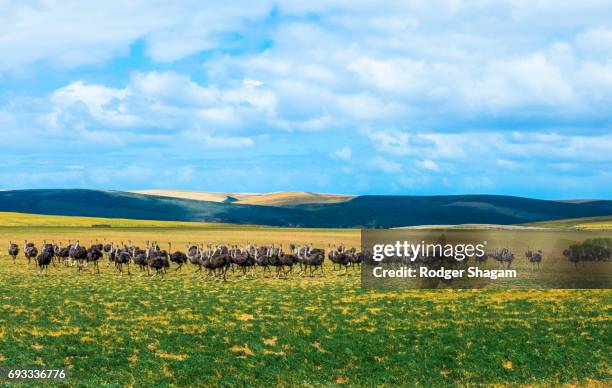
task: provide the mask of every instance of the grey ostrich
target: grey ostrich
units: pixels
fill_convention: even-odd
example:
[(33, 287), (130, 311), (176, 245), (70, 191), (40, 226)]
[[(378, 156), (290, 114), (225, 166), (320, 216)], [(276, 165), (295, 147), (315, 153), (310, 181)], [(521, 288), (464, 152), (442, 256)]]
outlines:
[(239, 249), (236, 245), (230, 252), (230, 260), (233, 265), (235, 265), (241, 269), (244, 279), (250, 274), (252, 275), (252, 269), (254, 268), (255, 262), (254, 258), (251, 254), (248, 248), (244, 250)]
[[(170, 254), (170, 261), (176, 263), (178, 266), (175, 271), (181, 271), (183, 264), (187, 263), (188, 259), (187, 255), (184, 253), (180, 251), (176, 251)], [(172, 243), (170, 242), (169, 241), (168, 246), (169, 247), (168, 252), (172, 252)]]
[(344, 272), (342, 275), (346, 274), (348, 267), (351, 263), (350, 253), (346, 251), (343, 245), (339, 245), (338, 248), (334, 248), (329, 250), (328, 254), (328, 258), (332, 263), (332, 267), (344, 268)]
[(148, 254), (147, 259), (148, 268), (154, 269), (156, 271), (155, 276), (160, 275), (163, 277), (167, 268), (170, 266), (167, 252), (163, 250), (154, 249), (150, 249)]
[(36, 260), (38, 268), (38, 273), (41, 274), (44, 272), (47, 273), (49, 264), (52, 262), (54, 255), (53, 245), (45, 245), (40, 255), (37, 256)]
[(26, 240), (24, 248), (24, 254), (26, 258), (28, 261), (28, 266), (29, 266), (32, 259), (36, 259), (36, 258), (38, 254), (38, 250), (34, 244), (35, 243), (27, 242), (27, 240)]
[(98, 262), (103, 256), (103, 251), (99, 245), (92, 245), (87, 251), (87, 255), (86, 259), (88, 263), (89, 262), (93, 263), (92, 266), (92, 272), (100, 273)]
[(16, 259), (19, 254), (20, 250), (18, 245), (11, 242), (9, 242), (8, 252), (9, 256), (11, 256), (14, 264), (16, 263)]
[(528, 249), (525, 253), (525, 255), (528, 260), (532, 265), (532, 270), (535, 265), (539, 270), (539, 266), (542, 260), (542, 251), (540, 250), (534, 252)]
[(312, 277), (318, 268), (323, 276), (324, 275), (323, 266), (324, 261), (325, 257), (325, 250), (313, 247), (309, 245), (306, 245), (299, 249), (298, 250), (298, 257), (303, 266), (303, 269), (301, 275), (309, 270), (310, 270), (310, 274)]

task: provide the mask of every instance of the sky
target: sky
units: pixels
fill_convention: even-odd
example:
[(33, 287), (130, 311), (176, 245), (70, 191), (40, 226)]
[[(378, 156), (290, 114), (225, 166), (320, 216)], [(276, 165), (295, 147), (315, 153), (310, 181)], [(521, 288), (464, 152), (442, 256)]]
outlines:
[(531, 0), (361, 1), (357, 0), (295, 1), (20, 1), (0, 0), (0, 134), (4, 144), (0, 161), (0, 189), (53, 188), (81, 188), (127, 190), (159, 188), (235, 192), (308, 191), (332, 193), (425, 195), (448, 194), (505, 194), (549, 199), (612, 198), (612, 4), (609, 0), (557, 1)]

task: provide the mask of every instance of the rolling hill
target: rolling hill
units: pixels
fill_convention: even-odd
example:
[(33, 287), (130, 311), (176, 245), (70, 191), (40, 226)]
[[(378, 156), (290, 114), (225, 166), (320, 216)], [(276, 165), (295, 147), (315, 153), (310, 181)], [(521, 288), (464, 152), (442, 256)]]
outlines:
[(595, 201), (584, 203), (568, 203), (517, 197), (492, 195), (418, 196), (361, 196), (335, 203), (310, 203), (287, 206), (266, 206), (225, 201), (219, 202), (111, 191), (81, 190), (18, 190), (0, 192), (0, 211), (5, 212), (150, 220), (217, 222), (245, 224), (298, 227), (395, 227), (423, 225), (478, 224), (501, 224), (506, 225), (584, 217), (612, 216), (612, 201)]
[(129, 191), (132, 193), (175, 198), (189, 199), (202, 201), (223, 202), (233, 202), (239, 204), (288, 207), (304, 204), (322, 203), (335, 203), (347, 201), (355, 197), (348, 195), (315, 193), (305, 192), (284, 192), (262, 193), (230, 193), (182, 190), (174, 190), (159, 189), (155, 190), (145, 190)]
[(304, 192), (279, 192), (275, 193), (269, 193), (257, 195), (253, 195), (242, 197), (233, 195), (238, 199), (237, 204), (246, 204), (268, 206), (280, 206), (287, 207), (308, 204), (324, 204), (345, 202), (351, 200), (355, 196), (332, 194), (327, 194)]

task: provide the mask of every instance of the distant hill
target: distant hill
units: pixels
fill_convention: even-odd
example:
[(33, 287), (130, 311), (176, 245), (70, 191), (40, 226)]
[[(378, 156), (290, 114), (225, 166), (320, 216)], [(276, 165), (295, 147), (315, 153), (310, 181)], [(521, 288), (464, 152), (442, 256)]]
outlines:
[(499, 224), (506, 225), (584, 217), (612, 216), (612, 201), (594, 201), (586, 203), (568, 203), (507, 196), (486, 195), (430, 196), (361, 196), (335, 203), (300, 204), (291, 206), (263, 206), (236, 202), (228, 201), (219, 202), (111, 191), (81, 190), (19, 190), (0, 192), (0, 211), (54, 215), (65, 215), (148, 220), (193, 221), (299, 227), (397, 227), (421, 225), (480, 224)]
[(343, 202), (353, 198), (355, 196), (335, 194), (328, 194), (304, 192), (284, 192), (262, 193), (230, 193), (180, 190), (176, 190), (156, 189), (157, 190), (145, 190), (129, 191), (132, 193), (158, 196), (216, 202), (229, 202), (254, 205), (287, 207), (305, 204), (322, 203), (320, 204)]
[(355, 197), (354, 196), (333, 194), (327, 194), (304, 192), (279, 192), (277, 193), (269, 193), (257, 195), (253, 195), (241, 198), (235, 203), (244, 204), (271, 206), (293, 206), (305, 204), (321, 204), (345, 202)]

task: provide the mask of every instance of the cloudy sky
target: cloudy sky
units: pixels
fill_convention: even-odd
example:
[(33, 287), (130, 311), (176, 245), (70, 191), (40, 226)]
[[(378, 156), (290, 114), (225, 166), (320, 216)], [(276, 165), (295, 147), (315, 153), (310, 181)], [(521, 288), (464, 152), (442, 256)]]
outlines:
[(4, 141), (0, 163), (0, 188), (90, 188), (129, 189), (162, 188), (252, 192), (292, 190), (362, 194), (439, 194), (486, 193), (552, 198), (610, 198), (612, 181), (612, 4), (609, 0), (555, 1), (536, 0), (420, 1), (194, 1), (0, 1), (0, 134)]

